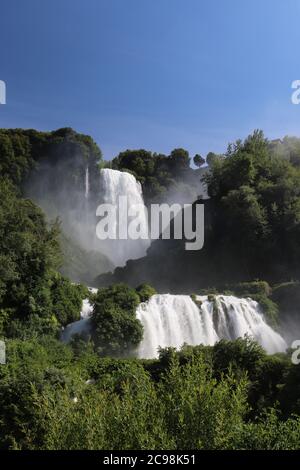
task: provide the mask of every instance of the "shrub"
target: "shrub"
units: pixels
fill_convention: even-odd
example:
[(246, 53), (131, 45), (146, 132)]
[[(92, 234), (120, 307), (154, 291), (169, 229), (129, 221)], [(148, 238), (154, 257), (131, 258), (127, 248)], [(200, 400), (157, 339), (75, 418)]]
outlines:
[(149, 300), (151, 296), (155, 295), (157, 293), (155, 289), (151, 286), (147, 284), (142, 284), (136, 288), (136, 292), (138, 293), (141, 302), (145, 302)]
[(88, 289), (81, 285), (75, 285), (70, 282), (70, 280), (56, 273), (51, 289), (52, 304), (53, 306), (53, 312), (60, 323), (63, 326), (80, 319), (80, 314), (82, 306), (82, 300), (89, 295)]
[(237, 295), (241, 296), (252, 297), (252, 295), (270, 296), (271, 292), (271, 288), (267, 282), (265, 281), (255, 281), (251, 282), (245, 282), (232, 285), (229, 286), (232, 291)]
[(140, 297), (134, 289), (122, 284), (118, 284), (107, 288), (101, 288), (96, 295), (94, 305), (94, 312), (92, 320), (94, 326), (93, 339), (98, 350), (103, 355), (109, 354), (118, 355), (126, 355), (139, 344), (143, 335), (143, 328), (141, 323), (136, 317), (136, 309), (140, 302)]

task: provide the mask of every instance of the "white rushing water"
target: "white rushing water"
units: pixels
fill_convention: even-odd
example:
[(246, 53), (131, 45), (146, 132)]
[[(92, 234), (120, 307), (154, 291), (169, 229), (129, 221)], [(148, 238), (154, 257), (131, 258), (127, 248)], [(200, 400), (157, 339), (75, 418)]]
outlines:
[[(117, 208), (119, 207), (120, 196), (126, 196), (128, 209), (134, 212), (136, 208), (138, 214), (136, 218), (137, 225), (143, 228), (146, 233), (148, 233), (148, 222), (140, 183), (136, 180), (134, 176), (128, 173), (110, 169), (102, 169), (100, 173), (100, 185), (102, 197), (101, 197), (103, 204), (110, 204)], [(127, 260), (140, 258), (146, 255), (146, 251), (150, 244), (149, 239), (121, 239), (119, 235), (120, 225), (123, 229), (126, 224), (123, 219), (119, 224), (119, 216), (126, 217), (126, 214), (119, 214), (118, 210), (113, 222), (116, 240), (109, 239), (101, 241), (101, 244), (105, 253), (112, 261), (117, 266), (124, 266)]]
[(61, 334), (61, 340), (66, 343), (67, 343), (71, 340), (73, 336), (77, 334), (80, 335), (89, 334), (91, 330), (91, 325), (90, 318), (88, 317), (69, 324), (63, 329), (63, 330)]
[[(81, 318), (80, 320), (73, 322), (67, 325), (63, 330), (61, 334), (61, 340), (66, 343), (70, 341), (73, 335), (80, 334), (78, 335), (90, 333), (91, 329), (91, 325), (90, 318), (93, 312), (93, 307), (89, 299), (87, 298), (82, 301), (82, 307), (80, 316)], [(88, 288), (91, 293), (96, 294), (99, 289), (89, 287)]]
[(140, 304), (137, 310), (137, 317), (142, 323), (144, 327), (144, 337), (138, 349), (138, 356), (144, 358), (157, 358), (159, 347), (171, 347), (179, 348), (185, 343), (191, 345), (212, 345), (221, 339), (233, 340), (246, 335), (252, 337), (269, 353), (284, 351), (287, 347), (284, 339), (267, 324), (261, 311), (258, 303), (250, 299), (240, 299), (233, 296), (216, 295), (214, 301), (209, 300), (207, 296), (196, 296), (196, 303), (187, 295), (176, 295), (165, 294), (152, 296), (148, 302)]
[[(189, 295), (156, 294), (152, 296), (148, 302), (142, 303), (138, 306), (136, 315), (143, 325), (144, 329), (143, 339), (138, 349), (138, 356), (142, 358), (157, 358), (159, 347), (174, 347), (178, 349), (185, 343), (191, 345), (213, 345), (221, 339), (233, 340), (246, 335), (255, 339), (269, 354), (286, 351), (287, 345), (283, 338), (267, 324), (257, 302), (249, 298), (242, 299), (232, 296), (216, 295), (213, 300), (209, 300), (207, 296), (197, 296), (195, 303)], [(91, 323), (90, 318), (94, 310), (88, 298), (84, 299), (82, 304), (81, 319), (66, 326), (62, 333), (61, 340), (68, 343), (74, 334), (88, 334), (91, 330)], [(96, 293), (97, 289), (88, 288), (92, 293)]]

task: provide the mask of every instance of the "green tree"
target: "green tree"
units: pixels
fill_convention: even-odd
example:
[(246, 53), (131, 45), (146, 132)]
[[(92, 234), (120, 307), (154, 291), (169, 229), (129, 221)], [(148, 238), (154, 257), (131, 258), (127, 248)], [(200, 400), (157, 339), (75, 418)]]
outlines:
[(229, 146), (226, 158), (220, 159), (213, 159), (210, 165), (210, 170), (204, 177), (212, 201), (213, 213), (211, 232), (214, 238), (214, 244), (233, 261), (238, 258), (241, 268), (249, 278), (263, 277), (271, 280), (286, 276), (288, 271), (295, 273), (299, 272), (294, 259), (299, 259), (300, 252), (299, 237), (297, 243), (296, 238), (299, 234), (300, 206), (300, 173), (298, 168), (292, 166), (287, 160), (272, 154), (268, 142), (261, 131), (256, 131), (243, 142), (239, 141)]
[(198, 167), (200, 167), (204, 165), (205, 161), (205, 160), (201, 155), (197, 154), (196, 154), (193, 159), (194, 164)]
[(59, 267), (61, 256), (58, 239), (58, 229), (57, 224), (48, 229), (43, 212), (30, 200), (18, 198), (12, 184), (1, 178), (0, 183), (0, 254), (1, 258), (0, 279), (1, 304), (5, 308), (14, 308), (18, 314), (25, 314), (30, 297), (47, 278), (50, 271)]
[(99, 352), (104, 355), (110, 354), (115, 355), (126, 355), (140, 343), (143, 333), (142, 325), (136, 317), (136, 309), (140, 301), (139, 295), (132, 289), (125, 285), (120, 284), (105, 288), (99, 289), (94, 302), (94, 311), (92, 321), (94, 326), (93, 337), (94, 341)]
[(177, 149), (172, 150), (169, 158), (171, 160), (174, 170), (173, 170), (175, 173), (183, 169), (189, 168), (190, 162), (189, 153), (185, 149), (179, 148), (175, 148)]

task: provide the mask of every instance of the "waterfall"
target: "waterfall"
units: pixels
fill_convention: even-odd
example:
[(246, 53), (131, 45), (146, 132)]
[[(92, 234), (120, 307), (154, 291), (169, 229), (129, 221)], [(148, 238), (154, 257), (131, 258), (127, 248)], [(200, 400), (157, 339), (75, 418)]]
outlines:
[[(239, 298), (232, 296), (216, 295), (213, 300), (206, 296), (196, 296), (195, 302), (187, 295), (156, 294), (152, 296), (148, 301), (140, 304), (137, 309), (136, 316), (144, 326), (144, 334), (143, 339), (137, 350), (139, 358), (155, 358), (158, 354), (158, 348), (173, 347), (179, 349), (185, 343), (191, 345), (213, 345), (221, 339), (233, 340), (247, 335), (255, 340), (270, 354), (286, 351), (287, 345), (283, 338), (268, 325), (258, 303), (250, 298)], [(67, 342), (76, 334), (89, 334), (91, 330), (90, 318), (94, 309), (88, 298), (82, 303), (81, 319), (66, 326), (61, 335), (62, 341)], [(93, 293), (97, 293), (96, 289), (88, 288)]]
[(87, 199), (89, 196), (89, 169), (87, 165), (85, 175), (85, 198)]
[[(67, 344), (72, 338), (72, 336), (77, 334), (82, 335), (88, 335), (91, 331), (91, 325), (90, 318), (93, 312), (93, 306), (88, 298), (87, 298), (82, 301), (82, 307), (80, 316), (81, 318), (80, 320), (73, 322), (67, 325), (63, 330), (61, 334), (61, 340)], [(93, 294), (97, 293), (98, 289), (89, 287), (89, 291)]]
[[(146, 233), (148, 233), (148, 223), (146, 209), (144, 204), (141, 185), (136, 180), (134, 176), (128, 173), (110, 169), (102, 169), (100, 173), (101, 202), (105, 204), (110, 204), (117, 208), (120, 200), (120, 196), (126, 196), (128, 208), (132, 210), (136, 209), (138, 212), (137, 221), (137, 225), (144, 228)], [(114, 232), (116, 239), (101, 240), (101, 245), (106, 255), (111, 259), (115, 266), (124, 266), (127, 260), (140, 258), (146, 255), (146, 251), (150, 244), (149, 239), (135, 239), (123, 238), (118, 236), (120, 226), (123, 230), (125, 224), (122, 219), (120, 225), (118, 217), (127, 217), (127, 214), (119, 214), (117, 210), (116, 216), (113, 221), (114, 228)]]
[(250, 299), (240, 299), (233, 296), (216, 295), (213, 301), (206, 296), (197, 296), (194, 302), (190, 296), (165, 294), (152, 296), (148, 302), (140, 304), (137, 310), (137, 317), (144, 326), (144, 337), (138, 349), (138, 356), (142, 358), (157, 358), (159, 346), (163, 348), (172, 346), (178, 349), (185, 343), (191, 345), (212, 345), (221, 339), (233, 340), (248, 335), (254, 339), (270, 354), (286, 350), (287, 346), (283, 338), (267, 324), (261, 311), (258, 303)]
[(67, 343), (71, 340), (73, 336), (77, 334), (80, 335), (85, 335), (90, 333), (91, 329), (91, 323), (90, 318), (87, 317), (72, 323), (68, 324), (64, 329), (61, 334), (61, 340), (66, 343)]

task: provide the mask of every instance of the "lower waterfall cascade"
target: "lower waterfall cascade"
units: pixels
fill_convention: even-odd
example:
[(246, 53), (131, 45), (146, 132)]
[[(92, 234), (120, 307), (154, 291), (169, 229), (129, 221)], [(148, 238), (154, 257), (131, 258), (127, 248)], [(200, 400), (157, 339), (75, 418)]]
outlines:
[(285, 351), (287, 346), (283, 338), (266, 323), (258, 303), (250, 298), (242, 299), (232, 296), (216, 295), (213, 300), (209, 300), (208, 296), (196, 296), (195, 302), (189, 295), (158, 294), (151, 297), (148, 302), (140, 304), (137, 310), (137, 317), (144, 326), (144, 337), (138, 348), (138, 357), (143, 358), (157, 358), (159, 348), (172, 347), (179, 349), (183, 344), (194, 345), (213, 345), (221, 339), (233, 340), (247, 335), (255, 340), (270, 354)]
[[(90, 333), (91, 329), (91, 325), (90, 318), (93, 312), (93, 306), (88, 298), (82, 301), (82, 305), (80, 317), (80, 320), (71, 323), (66, 326), (62, 331), (61, 336), (61, 340), (66, 343), (70, 341), (74, 335), (78, 334), (78, 335)], [(93, 294), (96, 294), (98, 289), (89, 287), (89, 291)]]
[[(284, 352), (287, 348), (287, 344), (280, 334), (271, 328), (266, 322), (264, 316), (258, 303), (250, 298), (239, 298), (232, 296), (216, 295), (213, 300), (206, 296), (196, 296), (195, 301), (188, 295), (155, 294), (148, 301), (140, 304), (137, 309), (136, 315), (143, 325), (144, 331), (143, 339), (138, 348), (137, 353), (138, 357), (148, 359), (157, 357), (159, 348), (174, 347), (179, 350), (184, 344), (193, 345), (213, 345), (222, 339), (233, 340), (247, 335), (255, 340), (269, 353)], [(62, 333), (62, 341), (67, 342), (76, 334), (90, 333), (91, 327), (90, 318), (94, 309), (89, 300), (85, 299), (82, 306), (81, 319), (66, 326)], [(91, 289), (95, 293), (97, 289)]]

